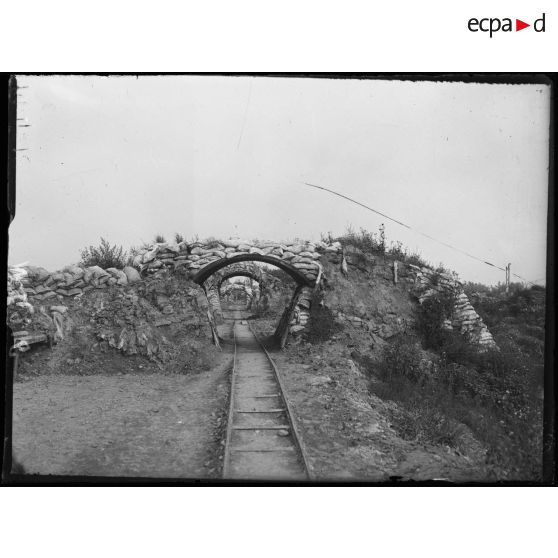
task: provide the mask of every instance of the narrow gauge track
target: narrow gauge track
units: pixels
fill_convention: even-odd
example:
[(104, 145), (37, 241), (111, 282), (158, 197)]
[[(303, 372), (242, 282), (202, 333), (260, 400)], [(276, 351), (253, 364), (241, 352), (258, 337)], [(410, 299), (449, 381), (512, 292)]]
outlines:
[(223, 470), (223, 478), (232, 479), (253, 479), (306, 480), (310, 478), (306, 459), (293, 420), (289, 404), (282, 388), (280, 377), (274, 362), (257, 338), (246, 321), (234, 319), (233, 324), (234, 355), (229, 413)]

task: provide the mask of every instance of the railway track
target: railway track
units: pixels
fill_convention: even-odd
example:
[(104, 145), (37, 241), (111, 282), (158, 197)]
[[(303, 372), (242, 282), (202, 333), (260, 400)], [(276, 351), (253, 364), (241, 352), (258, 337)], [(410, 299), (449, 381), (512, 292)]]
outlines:
[(233, 318), (234, 361), (233, 366), (230, 403), (223, 470), (223, 478), (232, 479), (257, 479), (308, 480), (310, 476), (304, 452), (292, 418), (292, 411), (283, 389), (279, 373), (273, 361), (246, 321)]

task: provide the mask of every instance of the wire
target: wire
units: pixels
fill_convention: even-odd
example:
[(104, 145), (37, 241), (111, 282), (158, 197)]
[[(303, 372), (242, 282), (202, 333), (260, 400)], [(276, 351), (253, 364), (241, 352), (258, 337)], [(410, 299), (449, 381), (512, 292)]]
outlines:
[[(443, 241), (439, 240), (408, 225), (379, 211), (372, 208), (345, 195), (325, 187), (305, 182), (300, 182), (303, 184), (310, 187), (326, 191), (347, 200), (373, 212), (403, 227), (413, 231), (429, 239), (461, 253), (469, 257), (487, 265), (498, 269), (505, 272), (506, 268), (501, 267), (476, 256)], [(512, 275), (532, 285), (536, 284), (514, 273)]]

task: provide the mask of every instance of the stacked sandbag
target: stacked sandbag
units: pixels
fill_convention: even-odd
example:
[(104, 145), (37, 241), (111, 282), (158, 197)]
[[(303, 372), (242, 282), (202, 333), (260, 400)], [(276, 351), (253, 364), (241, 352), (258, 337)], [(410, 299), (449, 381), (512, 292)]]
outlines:
[(32, 287), (34, 281), (43, 281), (51, 275), (42, 268), (31, 266), (23, 267), (9, 266), (8, 283), (8, 303), (7, 322), (12, 330), (18, 337), (24, 334), (43, 334), (55, 341), (63, 339), (71, 327), (71, 323), (66, 317), (67, 307), (62, 305), (47, 306), (38, 304), (33, 305), (29, 302), (28, 295), (37, 300), (36, 286)]
[(310, 318), (310, 311), (312, 296), (312, 289), (308, 287), (303, 287), (299, 292), (293, 313), (289, 325), (289, 332), (293, 334), (299, 333), (306, 329), (306, 327)]
[(26, 288), (30, 284), (27, 270), (21, 266), (8, 266), (8, 296), (7, 303), (8, 307), (16, 305), (20, 307), (24, 307), (28, 304)]
[(187, 247), (186, 243), (181, 243), (177, 244), (162, 242), (164, 243), (154, 243), (148, 247), (144, 248), (144, 251), (138, 254), (133, 261), (134, 267), (138, 267), (142, 272), (144, 271), (150, 274), (157, 272), (165, 268), (174, 268), (177, 260), (181, 256), (187, 255)]
[(34, 310), (33, 306), (29, 303), (26, 290), (29, 283), (28, 273), (24, 267), (20, 266), (8, 266), (8, 278), (7, 285), (8, 289), (7, 306), (7, 317), (8, 325), (15, 331), (26, 329), (31, 323)]
[[(28, 266), (20, 267), (19, 274), (23, 276), (20, 282), (27, 297), (31, 297), (34, 304), (46, 304), (57, 299), (57, 295), (65, 297), (72, 297), (79, 296), (92, 289), (102, 289), (112, 286), (124, 286), (138, 281), (142, 278), (135, 268), (128, 266), (121, 270), (113, 267), (105, 270), (98, 266), (91, 266), (87, 267), (72, 265), (56, 272), (49, 272), (43, 268), (35, 266)], [(9, 293), (9, 304), (11, 299)]]
[(462, 285), (455, 274), (440, 272), (424, 267), (420, 267), (410, 264), (405, 265), (412, 273), (414, 283), (412, 291), (417, 297), (420, 304), (438, 294), (450, 294), (454, 301), (452, 315), (444, 324), (446, 328), (458, 331), (470, 342), (485, 348), (497, 348), (496, 344), (492, 335), (483, 321), (474, 309), (463, 289)]
[(278, 266), (285, 264), (295, 269), (305, 276), (310, 283), (316, 281), (320, 268), (319, 258), (325, 253), (338, 253), (342, 247), (337, 241), (330, 244), (298, 241), (284, 243), (272, 241), (250, 241), (238, 239), (219, 240), (212, 240), (190, 243), (154, 243), (144, 248), (134, 257), (132, 266), (127, 266), (122, 269), (113, 268), (103, 269), (97, 265), (87, 267), (72, 265), (53, 273), (36, 266), (22, 266), (20, 273), (24, 273), (22, 286), (26, 294), (42, 304), (58, 295), (71, 297), (80, 295), (92, 289), (102, 289), (112, 286), (122, 286), (139, 281), (143, 272), (148, 275), (163, 276), (182, 268), (191, 278), (206, 266), (216, 261), (246, 255), (262, 255), (276, 261)]
[(35, 302), (48, 302), (49, 299), (55, 299), (56, 295), (67, 296), (75, 296), (83, 293), (83, 289), (87, 284), (84, 279), (85, 269), (77, 265), (67, 266), (67, 267), (60, 271), (51, 273), (43, 268), (34, 266), (27, 266), (27, 269), (30, 282), (27, 292), (32, 297)]
[(216, 261), (240, 256), (253, 255), (267, 256), (278, 262), (279, 266), (283, 263), (293, 267), (300, 272), (311, 282), (317, 279), (319, 272), (319, 260), (323, 252), (337, 253), (342, 247), (337, 241), (331, 244), (306, 242), (251, 241), (239, 239), (228, 239), (226, 240), (209, 240), (190, 243), (182, 242), (177, 244), (169, 243), (153, 243), (135, 256), (133, 264), (143, 272), (150, 274), (156, 274), (166, 269), (173, 270), (183, 268), (192, 277), (206, 266)]
[[(122, 269), (72, 265), (54, 273), (36, 266), (20, 266), (19, 271), (13, 271), (8, 297), (10, 305), (18, 308), (18, 312), (31, 313), (33, 308), (28, 299), (36, 306), (43, 306), (47, 309), (40, 319), (46, 322), (50, 320), (50, 330), (61, 338), (64, 334), (61, 315), (54, 317), (48, 310), (48, 305), (55, 305), (65, 297), (79, 297), (88, 291), (126, 286), (139, 282), (143, 276), (169, 279), (173, 273), (183, 271), (191, 278), (206, 266), (214, 262), (247, 255), (270, 258), (269, 263), (277, 262), (278, 267), (285, 265), (300, 272), (312, 284), (320, 275), (320, 259), (323, 254), (337, 254), (342, 248), (338, 242), (329, 243), (320, 242), (316, 243), (301, 241), (283, 242), (234, 239), (222, 240), (209, 240), (190, 243), (156, 243), (146, 246), (135, 255), (131, 266), (127, 266)], [(294, 328), (304, 327), (308, 320), (309, 299), (303, 297), (296, 309)], [(13, 319), (21, 325), (30, 324), (29, 316), (20, 316), (16, 313)], [(165, 312), (170, 312), (168, 304)]]

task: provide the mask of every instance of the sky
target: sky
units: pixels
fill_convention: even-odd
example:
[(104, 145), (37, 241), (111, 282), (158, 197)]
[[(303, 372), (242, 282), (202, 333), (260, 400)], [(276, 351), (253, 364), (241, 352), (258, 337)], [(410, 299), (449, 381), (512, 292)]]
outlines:
[[(54, 270), (79, 261), (81, 248), (99, 243), (101, 237), (127, 248), (150, 241), (158, 233), (170, 238), (176, 231), (189, 238), (232, 237), (284, 240), (298, 238), (318, 241), (322, 233), (343, 234), (348, 227), (376, 232), (383, 222), (388, 242), (400, 241), (428, 261), (456, 271), (462, 280), (493, 284), (504, 281), (505, 273), (418, 234), (416, 230), (501, 267), (511, 261), (511, 272), (542, 285), (545, 280), (550, 94), (546, 85), (516, 85), (339, 79), (197, 76), (19, 76), (18, 117), (16, 199), (16, 216), (10, 228), (9, 264), (29, 263)], [(338, 197), (303, 185), (304, 181), (333, 189), (412, 227), (412, 231)]]

